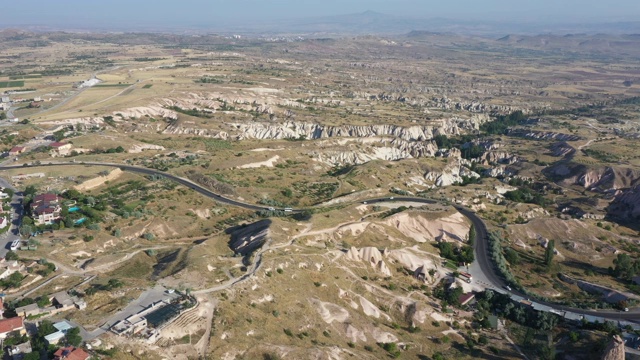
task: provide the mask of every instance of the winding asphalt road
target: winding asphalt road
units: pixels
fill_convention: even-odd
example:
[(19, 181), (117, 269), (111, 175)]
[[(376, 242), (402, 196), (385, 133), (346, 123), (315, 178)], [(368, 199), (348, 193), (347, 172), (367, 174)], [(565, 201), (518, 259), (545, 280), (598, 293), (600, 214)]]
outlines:
[[(34, 167), (67, 166), (100, 166), (117, 167), (125, 171), (148, 175), (159, 175), (172, 180), (218, 202), (255, 211), (271, 209), (269, 207), (250, 204), (227, 198), (213, 192), (187, 179), (171, 174), (153, 169), (146, 168), (123, 164), (96, 162), (52, 162), (48, 163), (19, 165), (0, 166), (0, 171), (19, 168)], [(488, 247), (488, 233), (485, 223), (473, 211), (458, 205), (453, 205), (457, 210), (471, 221), (475, 228), (476, 233), (475, 246), (476, 260), (481, 272), (492, 287), (517, 298), (527, 298), (527, 295), (514, 290), (507, 290), (505, 281), (497, 272), (491, 260)], [(615, 310), (606, 310), (598, 311), (573, 308), (543, 301), (535, 300), (535, 304), (549, 309), (555, 313), (568, 312), (582, 316), (589, 316), (616, 321), (626, 321), (640, 324), (640, 309), (635, 309), (629, 312), (622, 312)], [(368, 204), (393, 201), (400, 201), (429, 204), (435, 204), (439, 202), (433, 200), (415, 197), (387, 197), (366, 200), (362, 202)], [(307, 209), (295, 209), (290, 212), (298, 213)]]

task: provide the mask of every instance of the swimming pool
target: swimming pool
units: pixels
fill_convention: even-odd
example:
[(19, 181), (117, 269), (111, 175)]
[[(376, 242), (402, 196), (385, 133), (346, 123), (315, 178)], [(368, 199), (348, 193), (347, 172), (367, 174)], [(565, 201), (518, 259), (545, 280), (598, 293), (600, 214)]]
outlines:
[(80, 210), (81, 209), (77, 206), (72, 206), (74, 207), (71, 207), (67, 210), (70, 212), (75, 212)]
[(76, 226), (77, 225), (84, 223), (87, 219), (85, 218), (81, 218), (75, 221)]

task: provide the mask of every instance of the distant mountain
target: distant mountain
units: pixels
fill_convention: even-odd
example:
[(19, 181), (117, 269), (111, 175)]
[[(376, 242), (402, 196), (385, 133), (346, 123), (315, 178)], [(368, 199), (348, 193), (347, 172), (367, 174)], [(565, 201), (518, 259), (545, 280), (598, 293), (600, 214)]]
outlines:
[(497, 40), (497, 42), (523, 48), (564, 51), (569, 52), (586, 52), (594, 54), (600, 53), (615, 54), (623, 56), (636, 55), (640, 54), (640, 34), (636, 35), (597, 34), (593, 35), (583, 34), (569, 34), (564, 36), (554, 35), (537, 35), (533, 36), (519, 35), (508, 35)]
[(97, 25), (85, 26), (78, 24), (71, 24), (66, 27), (47, 26), (35, 24), (13, 27), (37, 32), (66, 31), (114, 32), (114, 31), (185, 34), (209, 34), (213, 32), (225, 35), (233, 34), (250, 35), (288, 35), (325, 36), (329, 37), (347, 35), (396, 35), (434, 33), (480, 36), (497, 39), (509, 34), (523, 35), (552, 34), (559, 35), (581, 33), (592, 35), (600, 33), (615, 34), (640, 34), (640, 21), (613, 22), (607, 23), (554, 23), (532, 22), (507, 22), (483, 20), (467, 20), (439, 18), (423, 18), (391, 15), (372, 11), (366, 11), (361, 13), (278, 20), (254, 20), (250, 21), (240, 18), (229, 18), (224, 20), (184, 26), (170, 23), (162, 25), (121, 25), (111, 24), (106, 27)]
[(507, 34), (532, 34), (551, 33), (555, 34), (582, 33), (594, 34), (599, 33), (623, 34), (640, 33), (640, 21), (636, 22), (556, 24), (532, 23), (521, 22), (515, 23), (505, 22), (470, 20), (456, 20), (441, 18), (421, 18), (391, 15), (371, 11), (367, 11), (362, 13), (283, 20), (276, 22), (255, 22), (250, 25), (232, 25), (226, 24), (224, 29), (213, 29), (217, 31), (236, 31), (248, 33), (253, 33), (257, 32), (278, 34), (289, 33), (305, 34), (352, 35), (375, 34), (395, 35), (408, 33), (412, 31), (423, 31), (497, 37)]

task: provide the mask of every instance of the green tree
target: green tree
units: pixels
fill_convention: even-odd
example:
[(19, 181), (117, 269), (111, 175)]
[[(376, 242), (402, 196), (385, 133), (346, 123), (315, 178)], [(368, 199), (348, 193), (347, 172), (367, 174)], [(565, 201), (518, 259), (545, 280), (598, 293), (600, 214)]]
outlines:
[(613, 275), (615, 276), (629, 281), (635, 277), (640, 271), (640, 262), (637, 260), (634, 261), (628, 254), (619, 254), (614, 261), (615, 268), (613, 270)]
[(16, 288), (20, 286), (21, 282), (24, 278), (24, 276), (18, 272), (14, 272), (6, 278), (2, 280), (0, 280), (0, 285), (1, 285), (8, 288)]
[(115, 288), (119, 288), (123, 286), (125, 286), (124, 285), (121, 280), (113, 278), (115, 279), (109, 279), (107, 286), (112, 289)]
[(80, 336), (80, 332), (79, 328), (75, 327), (70, 329), (69, 329), (65, 336), (66, 343), (71, 346), (78, 347), (82, 342), (82, 337)]
[(37, 189), (35, 186), (31, 185), (30, 185), (25, 188), (24, 193), (25, 196), (32, 196), (36, 194), (38, 190)]
[(65, 130), (63, 129), (56, 131), (51, 135), (54, 137), (55, 141), (59, 142), (64, 139)]
[(506, 248), (504, 254), (505, 259), (512, 265), (518, 265), (520, 262), (520, 257), (518, 253), (514, 250), (511, 248)]
[(289, 198), (293, 196), (293, 192), (290, 188), (286, 188), (281, 191), (281, 192), (284, 196)]
[(39, 352), (30, 352), (32, 353), (25, 354), (23, 358), (21, 359), (26, 360), (40, 360), (41, 358), (41, 356)]
[(43, 308), (48, 306), (51, 304), (50, 300), (48, 296), (42, 296), (38, 298), (36, 302), (38, 306)]
[(546, 266), (550, 266), (552, 263), (554, 255), (555, 247), (555, 240), (549, 240), (546, 248), (545, 253), (544, 261)]
[(6, 255), (5, 254), (5, 259), (11, 261), (20, 259), (19, 258), (19, 256), (13, 251), (8, 251)]

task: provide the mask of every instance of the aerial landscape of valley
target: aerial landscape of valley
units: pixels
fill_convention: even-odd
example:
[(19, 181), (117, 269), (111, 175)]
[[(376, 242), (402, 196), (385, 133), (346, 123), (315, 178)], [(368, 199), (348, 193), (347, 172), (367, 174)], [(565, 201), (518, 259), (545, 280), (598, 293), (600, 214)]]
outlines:
[[(79, 10), (63, 10), (86, 19), (65, 26), (64, 16), (41, 9), (32, 20), (14, 19), (0, 27), (0, 337), (5, 359), (432, 359), (640, 359), (640, 26), (639, 22), (582, 22), (538, 26), (531, 22), (514, 23), (435, 18), (428, 21), (403, 11), (393, 16), (374, 11), (290, 14), (302, 20), (194, 25), (180, 16), (198, 12), (186, 9), (171, 26), (124, 17), (111, 28), (97, 21), (105, 15), (75, 1)], [(640, 15), (639, 6), (627, 5), (627, 13)]]

